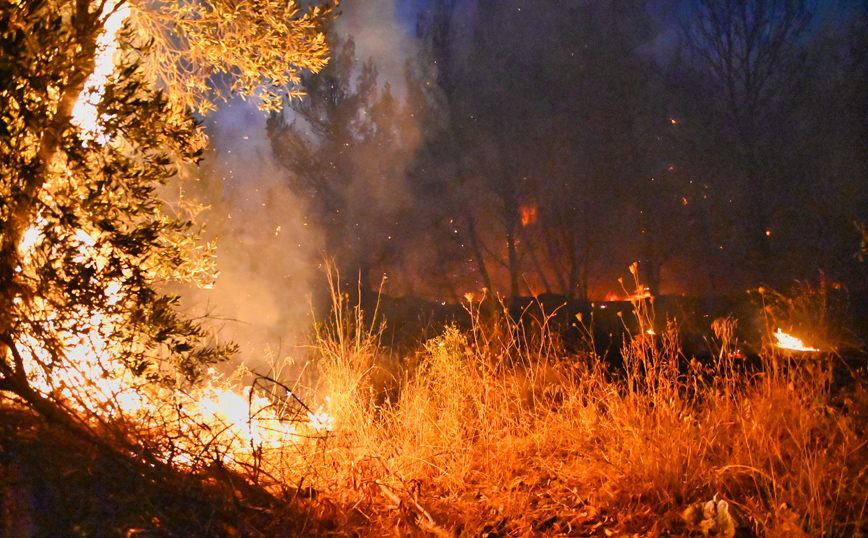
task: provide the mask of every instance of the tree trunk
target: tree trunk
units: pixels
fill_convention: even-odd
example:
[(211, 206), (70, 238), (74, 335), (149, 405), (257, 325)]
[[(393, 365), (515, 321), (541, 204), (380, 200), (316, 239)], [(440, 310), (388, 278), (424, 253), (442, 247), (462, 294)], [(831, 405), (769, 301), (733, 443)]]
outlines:
[(479, 271), (488, 294), (494, 294), (495, 291), (493, 287), (492, 282), (486, 267), (481, 246), (475, 226), (475, 221), (473, 216), (468, 212), (466, 217), (471, 246), (475, 258), (476, 258)]

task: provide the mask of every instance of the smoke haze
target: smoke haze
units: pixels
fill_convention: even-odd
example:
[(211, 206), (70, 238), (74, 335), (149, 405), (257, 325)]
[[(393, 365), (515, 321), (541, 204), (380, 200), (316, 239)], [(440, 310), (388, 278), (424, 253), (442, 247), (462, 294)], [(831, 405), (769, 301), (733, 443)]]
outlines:
[[(200, 177), (194, 189), (199, 199), (211, 208), (200, 217), (206, 222), (206, 237), (217, 239), (217, 264), (220, 274), (214, 287), (208, 290), (192, 289), (182, 291), (185, 308), (195, 315), (208, 314), (216, 319), (219, 337), (240, 344), (240, 359), (259, 372), (263, 370), (268, 349), (276, 359), (283, 359), (312, 328), (311, 301), (313, 287), (324, 285), (325, 275), (322, 268), (325, 257), (323, 234), (307, 216), (307, 203), (291, 191), (286, 180), (288, 171), (276, 163), (265, 130), (266, 116), (252, 103), (236, 99), (224, 105), (206, 121), (206, 131), (210, 139), (209, 153), (200, 168)], [(404, 66), (413, 49), (412, 41), (393, 19), (394, 0), (343, 2), (336, 30), (342, 39), (352, 37), (356, 44), (358, 65), (372, 57), (379, 72), (379, 88), (389, 81), (399, 104), (404, 100)], [(406, 202), (403, 185), (372, 183), (377, 174), (366, 173), (382, 166), (377, 155), (368, 155), (357, 166), (359, 173), (350, 180), (350, 188), (373, 195), (380, 210), (387, 211)], [(362, 208), (349, 208), (360, 218), (370, 218)], [(412, 150), (403, 158), (412, 158)]]

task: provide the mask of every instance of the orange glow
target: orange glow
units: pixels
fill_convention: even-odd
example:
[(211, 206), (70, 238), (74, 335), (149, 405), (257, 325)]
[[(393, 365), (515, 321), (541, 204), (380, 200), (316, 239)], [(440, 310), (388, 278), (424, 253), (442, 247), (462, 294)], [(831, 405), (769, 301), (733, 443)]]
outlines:
[(776, 341), (775, 345), (780, 348), (797, 351), (819, 351), (819, 349), (807, 346), (801, 339), (783, 332), (779, 327), (774, 335)]
[(633, 301), (637, 301), (651, 298), (652, 297), (649, 290), (645, 287), (642, 291), (637, 291), (637, 293), (633, 294), (626, 298), (626, 300)]
[[(304, 407), (300, 415), (295, 403), (285, 399), (269, 397), (241, 381), (255, 375), (242, 365), (228, 378), (211, 369), (203, 382), (188, 387), (167, 388), (136, 376), (115, 357), (116, 349), (109, 336), (113, 327), (124, 319), (110, 313), (91, 314), (82, 309), (77, 334), (69, 333), (59, 334), (65, 343), (64, 362), (58, 363), (38, 339), (26, 336), (22, 340), (22, 357), (31, 387), (44, 396), (59, 400), (72, 411), (83, 411), (85, 416), (111, 420), (119, 417), (146, 432), (159, 432), (171, 441), (169, 449), (156, 455), (167, 462), (192, 468), (214, 458), (231, 468), (244, 469), (256, 464), (276, 478), (292, 472), (292, 466), (282, 465), (292, 450), (301, 453), (334, 429), (334, 419), (321, 407)], [(81, 258), (100, 261), (105, 255), (94, 236), (79, 229), (74, 235)], [(36, 226), (26, 231), (18, 248), (25, 260), (32, 256), (35, 248), (45, 239)], [(104, 289), (110, 305), (123, 300), (122, 284), (118, 281), (108, 281)], [(32, 308), (42, 310), (50, 315), (51, 304), (38, 298), (32, 300)], [(286, 420), (288, 407), (298, 419)]]
[(527, 226), (536, 223), (538, 219), (538, 210), (536, 205), (524, 205), (519, 208), (522, 226)]

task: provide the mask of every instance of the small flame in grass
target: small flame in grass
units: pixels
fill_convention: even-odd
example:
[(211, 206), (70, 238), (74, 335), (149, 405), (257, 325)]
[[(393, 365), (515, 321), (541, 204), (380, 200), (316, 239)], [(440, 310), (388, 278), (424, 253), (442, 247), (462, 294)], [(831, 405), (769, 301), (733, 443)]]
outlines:
[(819, 349), (807, 346), (801, 339), (783, 332), (779, 327), (774, 335), (776, 340), (776, 346), (785, 349), (800, 351), (811, 351), (815, 352), (820, 350)]
[(309, 425), (318, 432), (331, 432), (334, 424), (334, 418), (324, 411), (322, 407), (319, 407), (316, 412), (308, 412), (307, 415), (309, 419)]

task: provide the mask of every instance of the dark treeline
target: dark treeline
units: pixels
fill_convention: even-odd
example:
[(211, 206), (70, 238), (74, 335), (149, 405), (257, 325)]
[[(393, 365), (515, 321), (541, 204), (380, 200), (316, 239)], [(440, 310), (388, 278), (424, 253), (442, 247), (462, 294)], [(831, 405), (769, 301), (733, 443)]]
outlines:
[(652, 293), (725, 294), (760, 285), (782, 286), (822, 274), (855, 288), (866, 283), (866, 266), (860, 261), (861, 225), (868, 224), (868, 7), (865, 3), (811, 3), (788, 0), (692, 0), (668, 3), (620, 0), (428, 0), (417, 6), (416, 51), (408, 63), (400, 94), (378, 80), (376, 60), (358, 61), (351, 37), (332, 35), (333, 57), (326, 70), (303, 81), (308, 97), (269, 121), (268, 134), (291, 188), (307, 202), (308, 215), (324, 229), (325, 247), (345, 276), (360, 274), (363, 286), (375, 288), (387, 273), (386, 293), (452, 300), (486, 288), (508, 297), (552, 293), (586, 301), (619, 291), (617, 280), (632, 262), (640, 261), (642, 281)]

